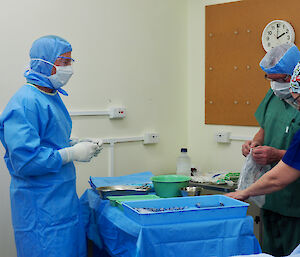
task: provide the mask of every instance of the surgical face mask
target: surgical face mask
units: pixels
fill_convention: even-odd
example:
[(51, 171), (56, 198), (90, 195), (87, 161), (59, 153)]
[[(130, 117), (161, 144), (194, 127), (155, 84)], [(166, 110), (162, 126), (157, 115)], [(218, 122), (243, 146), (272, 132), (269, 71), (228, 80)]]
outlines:
[(67, 66), (54, 66), (56, 69), (56, 73), (48, 77), (52, 84), (55, 89), (57, 89), (65, 85), (69, 80), (73, 74), (73, 70), (71, 65)]
[(291, 94), (289, 90), (290, 86), (290, 83), (282, 83), (275, 81), (271, 81), (271, 88), (276, 96), (282, 100), (285, 100), (290, 98), (291, 96), (292, 98)]
[(56, 73), (52, 75), (48, 76), (45, 75), (38, 72), (32, 71), (39, 74), (49, 79), (52, 84), (54, 89), (58, 89), (64, 86), (69, 80), (73, 74), (73, 70), (71, 65), (65, 66), (57, 66), (52, 63), (49, 62), (42, 59), (34, 58), (30, 60), (36, 60), (44, 62), (49, 64), (54, 67), (55, 67), (56, 71)]

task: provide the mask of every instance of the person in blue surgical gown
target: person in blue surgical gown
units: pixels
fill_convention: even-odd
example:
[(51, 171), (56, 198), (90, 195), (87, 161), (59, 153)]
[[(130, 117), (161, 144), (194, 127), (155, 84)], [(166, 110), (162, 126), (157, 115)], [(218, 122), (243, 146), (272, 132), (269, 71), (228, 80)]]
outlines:
[(82, 224), (78, 197), (76, 193), (76, 176), (73, 161), (79, 161), (88, 162), (101, 151), (101, 142), (95, 142), (91, 140), (84, 140), (70, 141), (72, 122), (69, 114), (59, 94), (68, 95), (62, 88), (68, 81), (73, 73), (72, 69), (71, 46), (66, 40), (56, 36), (45, 36), (34, 41), (30, 51), (30, 63), (29, 68), (25, 73), (26, 83), (15, 94), (10, 100), (0, 118), (0, 138), (6, 152), (4, 158), (11, 177), (10, 193), (12, 220), (18, 257), (77, 257), (86, 256), (86, 246), (84, 228)]

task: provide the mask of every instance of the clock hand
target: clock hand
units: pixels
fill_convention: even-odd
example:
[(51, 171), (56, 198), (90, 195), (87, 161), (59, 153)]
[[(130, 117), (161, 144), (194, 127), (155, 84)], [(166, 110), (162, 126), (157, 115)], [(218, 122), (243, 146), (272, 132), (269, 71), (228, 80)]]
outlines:
[(287, 33), (285, 32), (283, 33), (279, 36), (276, 38), (278, 39), (284, 35), (285, 34)]

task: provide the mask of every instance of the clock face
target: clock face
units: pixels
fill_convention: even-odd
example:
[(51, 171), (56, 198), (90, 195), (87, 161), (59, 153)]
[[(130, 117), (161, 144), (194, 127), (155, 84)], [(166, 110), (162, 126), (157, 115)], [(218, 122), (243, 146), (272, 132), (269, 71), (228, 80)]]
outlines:
[(288, 22), (281, 20), (275, 20), (267, 24), (262, 34), (262, 43), (265, 50), (266, 51), (268, 51), (274, 47), (285, 43), (294, 43), (295, 37), (295, 33), (293, 28)]

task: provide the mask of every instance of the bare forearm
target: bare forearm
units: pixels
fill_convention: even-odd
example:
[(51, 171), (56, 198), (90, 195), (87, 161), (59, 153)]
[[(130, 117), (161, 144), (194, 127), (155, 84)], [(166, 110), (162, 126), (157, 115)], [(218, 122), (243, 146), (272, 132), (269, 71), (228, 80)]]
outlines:
[(267, 172), (267, 173), (262, 176), (257, 182), (253, 184), (244, 191), (250, 196), (254, 196), (268, 194), (273, 192), (278, 191), (284, 188), (286, 186), (283, 184)]
[(260, 145), (263, 145), (264, 139), (264, 129), (262, 128), (260, 128), (258, 132), (257, 132), (253, 138), (252, 142), (253, 141), (256, 142)]
[(262, 176), (257, 182), (253, 184), (245, 190), (245, 193), (250, 196), (254, 196), (259, 195), (266, 194), (281, 190), (282, 189), (300, 177), (300, 171), (297, 170), (287, 165), (281, 161), (274, 168)]
[(286, 150), (282, 150), (275, 148), (271, 147), (271, 154), (269, 156), (269, 160), (268, 164), (276, 163), (280, 161), (283, 157), (286, 152)]
[(277, 161), (280, 161), (282, 159), (286, 152), (286, 150), (283, 150), (277, 149), (278, 153), (277, 154)]

